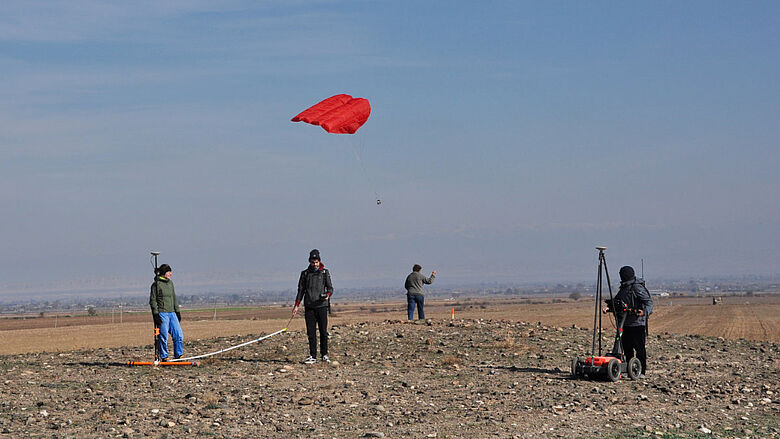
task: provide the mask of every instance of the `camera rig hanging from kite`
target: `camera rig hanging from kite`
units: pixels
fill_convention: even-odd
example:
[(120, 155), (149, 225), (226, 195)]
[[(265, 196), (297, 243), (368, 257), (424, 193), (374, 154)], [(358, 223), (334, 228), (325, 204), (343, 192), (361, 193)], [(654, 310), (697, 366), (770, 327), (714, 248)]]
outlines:
[[(627, 307), (625, 303), (613, 297), (605, 256), (606, 247), (600, 246), (595, 248), (599, 251), (599, 260), (595, 298), (594, 319), (592, 337), (592, 346), (590, 354), (584, 359), (578, 357), (572, 358), (571, 371), (573, 378), (595, 378), (606, 379), (613, 382), (617, 381), (625, 374), (632, 379), (637, 379), (641, 372), (641, 362), (634, 356), (627, 362), (622, 343), (623, 328), (627, 315), (638, 311)], [(601, 308), (604, 276), (606, 278), (609, 294), (609, 299), (605, 300), (607, 307), (606, 312), (613, 316), (616, 330), (616, 334), (612, 350), (602, 355), (602, 312)], [(596, 354), (598, 345), (598, 356)]]

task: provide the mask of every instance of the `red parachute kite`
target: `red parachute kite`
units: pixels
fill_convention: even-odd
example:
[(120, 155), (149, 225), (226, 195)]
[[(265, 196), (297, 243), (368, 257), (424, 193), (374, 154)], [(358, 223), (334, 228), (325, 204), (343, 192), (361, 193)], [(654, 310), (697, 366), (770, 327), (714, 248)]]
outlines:
[(362, 98), (357, 98), (344, 94), (339, 94), (326, 99), (300, 113), (291, 120), (294, 122), (302, 121), (313, 125), (320, 125), (326, 132), (337, 134), (354, 134), (367, 120), (371, 111), (369, 100)]

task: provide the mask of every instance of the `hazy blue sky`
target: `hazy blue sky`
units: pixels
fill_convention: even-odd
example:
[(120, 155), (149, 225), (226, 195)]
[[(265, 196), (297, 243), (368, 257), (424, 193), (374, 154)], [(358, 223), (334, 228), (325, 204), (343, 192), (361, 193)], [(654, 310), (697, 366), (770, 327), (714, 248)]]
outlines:
[[(319, 248), (337, 286), (399, 285), (413, 263), (439, 269), (441, 282), (595, 280), (596, 244), (605, 244), (612, 269), (644, 259), (647, 278), (780, 273), (780, 88), (780, 2), (770, 2), (289, 1), (6, 1), (0, 6), (0, 291), (116, 286), (145, 289), (150, 277), (148, 251), (159, 249), (182, 285), (232, 280), (260, 287), (294, 285), (311, 247)], [(291, 116), (336, 92), (370, 99), (373, 115), (356, 136), (328, 135), (318, 127), (289, 122)], [(384, 202), (379, 207), (351, 148), (362, 145), (367, 171)]]

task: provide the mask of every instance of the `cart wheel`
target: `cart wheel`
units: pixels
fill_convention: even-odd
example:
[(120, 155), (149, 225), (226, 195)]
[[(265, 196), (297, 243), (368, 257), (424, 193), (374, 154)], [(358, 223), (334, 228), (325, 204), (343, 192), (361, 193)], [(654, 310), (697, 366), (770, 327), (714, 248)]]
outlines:
[(574, 378), (579, 377), (579, 375), (577, 371), (579, 365), (581, 361), (579, 357), (574, 357), (573, 359), (572, 357), (571, 369), (571, 373)]
[(638, 378), (641, 373), (641, 364), (640, 360), (636, 357), (632, 357), (628, 363), (628, 375), (630, 379), (635, 380)]
[(610, 381), (615, 382), (619, 380), (621, 372), (621, 369), (619, 360), (613, 357), (606, 366), (607, 377)]

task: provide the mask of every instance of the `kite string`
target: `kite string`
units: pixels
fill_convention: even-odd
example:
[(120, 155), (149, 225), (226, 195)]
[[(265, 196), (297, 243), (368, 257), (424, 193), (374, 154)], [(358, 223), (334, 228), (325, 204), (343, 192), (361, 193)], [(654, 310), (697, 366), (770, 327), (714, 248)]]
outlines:
[(362, 158), (365, 144), (365, 142), (363, 139), (357, 140), (357, 139), (350, 142), (350, 145), (355, 156), (368, 182), (371, 189), (374, 193), (377, 201), (380, 201), (380, 197), (373, 182)]

